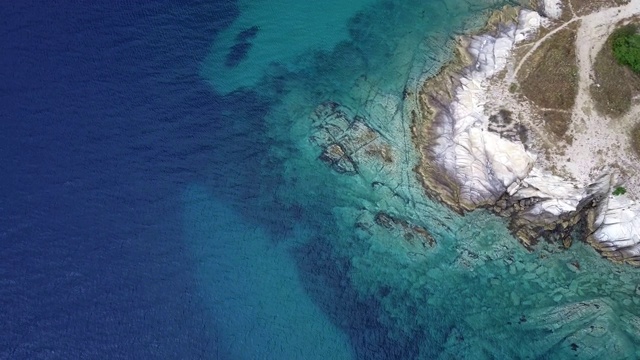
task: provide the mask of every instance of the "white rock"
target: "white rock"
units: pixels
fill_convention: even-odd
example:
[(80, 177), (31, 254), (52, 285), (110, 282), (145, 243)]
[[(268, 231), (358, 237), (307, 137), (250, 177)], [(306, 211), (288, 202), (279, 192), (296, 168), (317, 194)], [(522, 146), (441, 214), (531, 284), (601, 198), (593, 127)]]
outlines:
[[(624, 196), (605, 196), (611, 193), (615, 180), (613, 176), (604, 176), (589, 186), (568, 181), (534, 167), (536, 156), (525, 150), (523, 144), (506, 140), (488, 130), (489, 119), (485, 112), (485, 105), (487, 101), (487, 80), (505, 68), (515, 44), (534, 35), (543, 24), (544, 20), (537, 12), (522, 10), (519, 15), (517, 25), (503, 28), (497, 36), (484, 35), (473, 38), (468, 50), (474, 61), (473, 65), (460, 79), (461, 85), (456, 89), (452, 102), (445, 111), (441, 111), (435, 125), (437, 139), (433, 149), (436, 163), (458, 182), (460, 204), (471, 206), (492, 203), (507, 191), (515, 199), (536, 199), (535, 203), (525, 214), (553, 221), (564, 214), (576, 211), (582, 203), (599, 198), (594, 237), (604, 251), (615, 251), (624, 258), (640, 257), (640, 205)], [(543, 0), (544, 14), (551, 18), (558, 18), (562, 12), (560, 0)]]
[(579, 204), (588, 195), (585, 189), (581, 189), (575, 184), (567, 181), (559, 177), (536, 168), (533, 168), (527, 177), (515, 188), (510, 188), (510, 195), (516, 199), (538, 198), (543, 200), (534, 205), (529, 211), (530, 214), (537, 216), (546, 214), (555, 217), (568, 212), (576, 211)]
[(543, 0), (540, 5), (540, 9), (543, 14), (547, 17), (553, 19), (558, 19), (561, 17), (563, 9), (562, 0)]
[(530, 38), (537, 33), (537, 31), (542, 24), (542, 20), (540, 14), (534, 11), (523, 10), (519, 13), (518, 22), (518, 26), (515, 31), (514, 38), (516, 42), (519, 42)]
[(505, 68), (513, 47), (517, 41), (516, 37), (523, 39), (534, 33), (540, 25), (540, 15), (531, 11), (522, 11), (519, 17), (518, 25), (507, 27), (497, 36), (486, 35), (475, 37), (471, 42), (468, 50), (474, 60), (474, 66), (465, 73), (461, 80), (461, 85), (456, 91), (448, 112), (442, 114), (436, 129), (438, 139), (434, 148), (438, 163), (450, 174), (459, 180), (461, 188), (460, 199), (463, 204), (480, 204), (496, 200), (514, 181), (524, 178), (531, 169), (536, 157), (525, 150), (523, 145), (502, 139), (496, 134), (487, 131), (488, 117), (485, 113), (486, 93), (486, 80)]
[(598, 217), (598, 227), (593, 237), (604, 247), (613, 250), (619, 250), (626, 257), (635, 257), (640, 255), (640, 204), (631, 200), (626, 195), (615, 196), (611, 195), (606, 203), (606, 207), (602, 207), (601, 211)]

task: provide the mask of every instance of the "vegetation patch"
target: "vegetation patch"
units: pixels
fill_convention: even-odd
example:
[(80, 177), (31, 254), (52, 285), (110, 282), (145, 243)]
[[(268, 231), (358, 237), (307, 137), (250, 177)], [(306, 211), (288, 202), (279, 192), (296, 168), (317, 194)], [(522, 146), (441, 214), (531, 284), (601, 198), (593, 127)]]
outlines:
[(615, 188), (612, 194), (615, 196), (624, 195), (626, 193), (626, 189), (624, 187), (620, 186), (619, 186)]
[(640, 73), (640, 36), (637, 32), (637, 28), (635, 25), (631, 24), (615, 30), (613, 34), (610, 36), (611, 40), (611, 46), (614, 57), (619, 64), (627, 66), (636, 73)]
[(578, 24), (574, 22), (573, 24), (553, 35), (538, 47), (527, 60), (519, 75), (520, 91), (524, 95), (539, 107), (546, 109), (571, 110), (575, 102), (578, 84), (578, 70), (575, 49), (576, 28)]
[[(634, 42), (628, 36), (635, 34), (635, 26), (625, 26), (613, 32), (596, 57), (594, 63), (594, 84), (589, 88), (596, 110), (601, 114), (613, 117), (619, 117), (627, 113), (631, 107), (633, 97), (640, 93), (640, 75), (627, 66), (619, 62), (623, 61), (636, 64), (640, 70), (640, 47), (635, 50), (635, 45), (640, 46), (640, 43), (630, 45), (629, 41)], [(633, 60), (636, 50), (638, 58)]]
[(483, 29), (481, 29), (480, 33), (492, 32), (498, 29), (505, 24), (510, 24), (517, 23), (519, 14), (519, 8), (514, 6), (507, 5), (498, 10), (494, 10), (489, 16)]

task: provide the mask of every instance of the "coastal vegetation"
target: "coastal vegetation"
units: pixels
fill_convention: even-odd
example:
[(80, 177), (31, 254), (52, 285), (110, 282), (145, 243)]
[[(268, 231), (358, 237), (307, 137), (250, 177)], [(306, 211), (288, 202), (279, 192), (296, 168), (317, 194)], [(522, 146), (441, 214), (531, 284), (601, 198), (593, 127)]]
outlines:
[(611, 36), (611, 45), (613, 54), (618, 63), (627, 66), (637, 73), (640, 73), (640, 36), (637, 32), (637, 27), (632, 24), (616, 29)]
[(588, 14), (598, 10), (599, 9), (618, 6), (626, 4), (630, 0), (569, 0), (572, 8), (576, 15), (580, 16)]
[(636, 25), (628, 25), (614, 31), (597, 55), (593, 64), (594, 82), (590, 88), (591, 96), (594, 101), (595, 109), (601, 114), (613, 117), (619, 117), (625, 114), (630, 110), (634, 96), (640, 94), (640, 74), (631, 69), (633, 65), (640, 69), (640, 36), (636, 34)]
[(626, 193), (626, 189), (625, 188), (621, 186), (617, 186), (614, 190), (612, 194), (615, 196), (624, 195)]

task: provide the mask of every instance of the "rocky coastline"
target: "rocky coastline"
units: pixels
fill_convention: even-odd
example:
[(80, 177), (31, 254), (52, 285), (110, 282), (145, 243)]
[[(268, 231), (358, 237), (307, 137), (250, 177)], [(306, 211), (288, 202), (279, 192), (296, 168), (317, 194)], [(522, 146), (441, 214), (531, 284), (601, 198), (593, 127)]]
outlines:
[[(621, 6), (614, 4), (577, 16), (583, 9), (573, 9), (570, 3), (544, 0), (528, 9), (507, 7), (490, 18), (500, 20), (488, 25), (482, 34), (459, 39), (455, 58), (434, 77), (427, 79), (419, 90), (417, 109), (411, 112), (413, 140), (422, 158), (415, 170), (428, 194), (460, 213), (480, 208), (485, 208), (508, 219), (511, 232), (529, 249), (541, 239), (555, 242), (569, 249), (574, 238), (584, 240), (606, 257), (619, 262), (640, 265), (640, 202), (630, 195), (613, 195), (615, 189), (623, 184), (624, 179), (612, 168), (604, 166), (599, 173), (578, 180), (554, 170), (540, 153), (540, 143), (553, 136), (532, 126), (535, 120), (527, 119), (542, 109), (512, 92), (517, 83), (518, 71), (530, 54), (550, 36), (585, 20), (606, 18), (615, 13), (620, 18), (629, 18), (640, 13), (640, 2), (634, 0)], [(512, 111), (523, 103), (528, 105), (515, 116)], [(578, 57), (578, 65), (584, 67), (590, 65)], [(585, 85), (583, 77), (576, 87)], [(582, 104), (579, 95), (575, 107)], [(562, 111), (571, 114), (572, 109)]]

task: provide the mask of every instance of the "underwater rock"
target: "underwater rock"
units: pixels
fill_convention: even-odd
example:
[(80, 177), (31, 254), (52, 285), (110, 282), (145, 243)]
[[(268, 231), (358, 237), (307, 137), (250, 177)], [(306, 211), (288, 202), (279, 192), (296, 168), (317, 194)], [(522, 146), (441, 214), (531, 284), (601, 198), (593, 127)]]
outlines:
[[(640, 323), (639, 318), (630, 313), (626, 313), (622, 317), (615, 311), (613, 306), (603, 299), (595, 299), (584, 301), (546, 308), (533, 310), (529, 317), (530, 321), (520, 326), (532, 333), (547, 334), (534, 340), (534, 342), (546, 355), (576, 355), (577, 350), (581, 358), (625, 358), (629, 355), (628, 351), (635, 346), (628, 341), (634, 337)], [(624, 326), (617, 326), (618, 322)], [(586, 337), (589, 341), (585, 342)]]
[(436, 241), (426, 228), (411, 223), (405, 220), (397, 218), (383, 212), (378, 212), (375, 217), (374, 220), (376, 224), (390, 231), (398, 233), (405, 241), (412, 245), (416, 245), (424, 249), (428, 247), (431, 248), (436, 245)]
[(320, 156), (320, 160), (321, 160), (332, 168), (339, 173), (349, 174), (350, 175), (357, 174), (356, 166), (351, 159), (345, 152), (343, 148), (340, 144), (331, 144), (325, 148)]
[(393, 162), (392, 150), (388, 143), (381, 137), (379, 133), (368, 125), (366, 119), (359, 116), (352, 116), (348, 109), (334, 102), (327, 102), (318, 106), (311, 116), (312, 126), (310, 141), (322, 149), (319, 159), (329, 166), (338, 173), (352, 175), (358, 174), (358, 167), (360, 163), (369, 166), (371, 161), (375, 161), (386, 164)]
[(253, 45), (251, 41), (256, 37), (259, 31), (259, 26), (253, 26), (249, 28), (244, 30), (237, 34), (235, 39), (235, 43), (229, 50), (225, 58), (225, 66), (230, 67), (235, 67), (245, 59), (249, 51)]
[[(572, 358), (587, 359), (616, 359), (637, 358), (637, 345), (633, 340), (640, 329), (640, 318), (628, 312), (620, 314), (615, 305), (611, 305), (607, 299), (595, 299), (535, 309), (524, 313), (514, 314), (513, 318), (506, 322), (506, 326), (517, 328), (518, 332), (528, 334), (526, 343), (518, 344), (507, 341), (501, 346), (496, 346), (495, 339), (508, 339), (502, 329), (489, 327), (477, 328), (474, 324), (486, 324), (486, 314), (481, 313), (465, 319), (471, 328), (461, 327), (449, 336), (444, 346), (444, 350), (439, 358), (444, 359), (475, 359), (479, 353), (488, 358), (504, 359), (535, 358), (564, 359)], [(510, 299), (513, 304), (521, 300), (517, 294), (511, 293)], [(562, 299), (561, 295), (556, 295), (554, 299)]]

